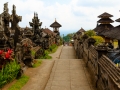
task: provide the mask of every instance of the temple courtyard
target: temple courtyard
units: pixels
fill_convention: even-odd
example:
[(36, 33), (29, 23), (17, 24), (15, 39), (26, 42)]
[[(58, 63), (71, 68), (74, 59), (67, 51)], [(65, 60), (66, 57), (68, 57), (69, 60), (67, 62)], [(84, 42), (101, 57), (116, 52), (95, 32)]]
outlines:
[[(54, 58), (51, 60), (43, 60), (43, 62), (40, 67), (34, 68), (28, 68), (25, 72), (26, 75), (30, 76), (30, 78), (26, 85), (23, 86), (21, 90), (97, 90), (92, 83), (91, 77), (87, 69), (83, 60), (84, 59), (77, 59), (76, 56), (74, 49), (72, 46), (59, 46), (58, 50), (54, 53), (50, 55)], [(9, 85), (2, 89), (2, 90), (6, 90), (10, 85)]]

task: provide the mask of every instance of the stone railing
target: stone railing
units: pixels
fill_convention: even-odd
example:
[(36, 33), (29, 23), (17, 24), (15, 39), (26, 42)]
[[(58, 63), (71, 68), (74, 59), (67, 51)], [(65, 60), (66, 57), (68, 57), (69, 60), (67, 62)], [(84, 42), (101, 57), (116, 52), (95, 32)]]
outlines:
[(107, 52), (107, 47), (105, 46), (99, 46), (95, 47), (94, 44), (95, 43), (93, 39), (87, 38), (89, 39), (83, 40), (85, 41), (80, 44), (79, 45), (77, 48), (76, 52), (78, 53), (76, 54), (78, 58), (84, 57), (83, 58), (85, 62), (87, 68), (88, 66), (89, 70), (90, 74), (91, 74), (92, 80), (95, 86), (100, 90), (120, 90), (120, 68), (115, 65), (112, 61), (113, 60), (111, 60), (106, 56)]

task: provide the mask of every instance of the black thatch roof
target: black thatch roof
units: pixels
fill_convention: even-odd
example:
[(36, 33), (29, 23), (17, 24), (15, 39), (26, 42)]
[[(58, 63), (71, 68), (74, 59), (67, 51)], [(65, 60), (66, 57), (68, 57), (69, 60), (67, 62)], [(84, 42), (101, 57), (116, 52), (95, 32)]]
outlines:
[(114, 21), (112, 19), (108, 18), (102, 18), (96, 22), (101, 23), (113, 23)]
[(102, 18), (112, 17), (114, 16), (106, 12), (105, 12), (97, 17)]
[(86, 31), (81, 27), (82, 28), (75, 33), (77, 34), (79, 34)]
[(85, 31), (81, 26), (81, 29), (77, 32), (85, 32)]
[(114, 39), (120, 40), (120, 25), (118, 26), (117, 26), (113, 28), (110, 30), (108, 31), (110, 32), (106, 32), (105, 31), (104, 36)]
[(116, 22), (120, 22), (120, 18), (115, 20)]
[(96, 33), (97, 31), (97, 35), (102, 35), (106, 32), (111, 30), (113, 27), (113, 25), (109, 24), (101, 24), (97, 26), (94, 30)]
[(55, 19), (55, 22), (50, 25), (50, 27), (61, 27), (61, 26)]

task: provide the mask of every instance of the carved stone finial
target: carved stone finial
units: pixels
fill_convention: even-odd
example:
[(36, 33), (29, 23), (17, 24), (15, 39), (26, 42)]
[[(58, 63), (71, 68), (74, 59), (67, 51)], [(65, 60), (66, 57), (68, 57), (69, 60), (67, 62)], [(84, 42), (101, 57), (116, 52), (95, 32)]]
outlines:
[(16, 6), (14, 4), (13, 6), (13, 10), (16, 10)]
[(34, 13), (34, 18), (35, 16), (35, 11)]
[(4, 4), (4, 12), (8, 12), (8, 2)]
[(36, 12), (36, 17), (38, 17), (38, 14)]
[(15, 14), (16, 14), (16, 6), (14, 4), (13, 7), (12, 13)]

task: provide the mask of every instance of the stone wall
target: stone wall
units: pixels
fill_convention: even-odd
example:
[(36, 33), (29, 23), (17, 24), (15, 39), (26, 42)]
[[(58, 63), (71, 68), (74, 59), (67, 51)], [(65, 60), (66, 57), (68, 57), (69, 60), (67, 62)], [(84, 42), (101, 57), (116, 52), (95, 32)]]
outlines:
[[(91, 43), (91, 41), (89, 38), (85, 40), (80, 44), (78, 45), (76, 50), (77, 54), (75, 54), (79, 57), (78, 58), (84, 57), (83, 58), (86, 64), (86, 67), (88, 67), (90, 73), (92, 78), (91, 78), (94, 83), (95, 86), (100, 90), (120, 90), (120, 68), (115, 65), (106, 55), (106, 51), (107, 47), (103, 46), (99, 46), (99, 47), (94, 46), (94, 43)], [(82, 47), (84, 48), (81, 48)]]

